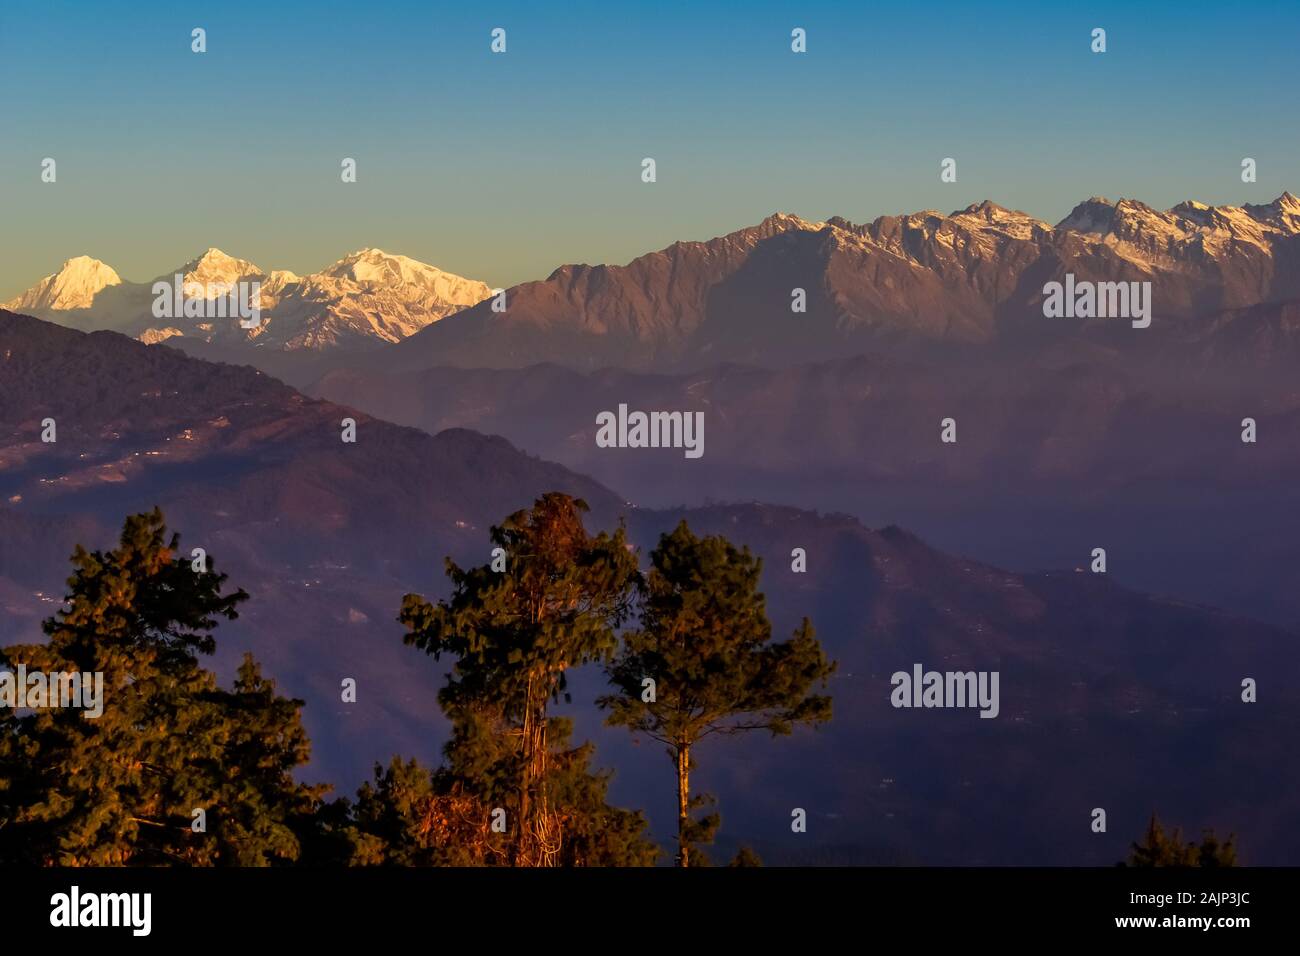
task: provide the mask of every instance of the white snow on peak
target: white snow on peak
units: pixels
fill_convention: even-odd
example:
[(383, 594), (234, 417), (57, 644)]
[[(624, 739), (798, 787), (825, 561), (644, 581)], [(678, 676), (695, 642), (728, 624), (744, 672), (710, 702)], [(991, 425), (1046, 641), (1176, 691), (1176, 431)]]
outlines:
[(66, 260), (58, 272), (45, 277), (32, 288), (3, 304), (5, 308), (20, 311), (56, 311), (89, 308), (98, 293), (107, 287), (120, 285), (122, 281), (118, 274), (102, 261), (83, 255)]
[(1300, 233), (1300, 200), (1288, 191), (1269, 203), (1257, 205), (1248, 204), (1242, 207), (1243, 212), (1258, 221), (1279, 229), (1289, 234)]
[(182, 266), (178, 271), (183, 277), (185, 283), (196, 283), (214, 290), (231, 286), (237, 281), (262, 277), (266, 272), (252, 262), (233, 257), (214, 247), (210, 247), (201, 255)]
[(953, 213), (948, 219), (969, 229), (992, 229), (999, 234), (1018, 239), (1031, 239), (1036, 230), (1051, 230), (1051, 225), (1020, 211), (1008, 209), (990, 201), (986, 200)]
[(819, 231), (828, 225), (823, 221), (810, 221), (796, 215), (783, 212), (776, 212), (764, 219), (760, 225), (773, 227), (784, 230), (789, 229), (798, 229), (808, 231)]
[(489, 291), (483, 283), (467, 280), (406, 256), (388, 253), (376, 248), (367, 248), (350, 254), (320, 272), (316, 276), (348, 280), (363, 286), (381, 286), (410, 285), (419, 287), (448, 300), (463, 300), (467, 294), (477, 294), (480, 286), (485, 290), (480, 298), (486, 298)]
[(269, 309), (271, 338), (286, 349), (324, 349), (348, 339), (377, 339), (388, 342), (400, 341), (429, 324), (490, 297), (492, 290), (485, 283), (455, 275), (414, 259), (375, 248), (367, 248), (351, 253), (317, 273), (299, 278), (288, 273), (279, 282), (275, 273), (263, 283), (262, 296), (264, 312)]
[(707, 254), (720, 254), (725, 250), (752, 249), (760, 242), (773, 235), (791, 231), (819, 231), (828, 225), (824, 222), (810, 222), (790, 213), (776, 212), (766, 217), (756, 225), (746, 226), (708, 240), (678, 241), (666, 248), (637, 257), (636, 261), (661, 257), (683, 249), (701, 249)]
[[(152, 344), (179, 335), (286, 350), (327, 348), (347, 342), (399, 341), (429, 324), (490, 297), (492, 290), (485, 283), (457, 276), (411, 258), (371, 248), (352, 253), (318, 273), (302, 276), (287, 270), (267, 270), (212, 246), (183, 266), (143, 283), (124, 282), (110, 267), (86, 256), (68, 260), (61, 269), (3, 306), (53, 319), (58, 310), (89, 309), (89, 313), (78, 318), (78, 327), (114, 329)], [(155, 281), (172, 282), (178, 273), (186, 287), (201, 286), (207, 299), (228, 295), (237, 282), (258, 281), (261, 322), (255, 330), (242, 327), (235, 315), (170, 316), (170, 324), (160, 325), (151, 317), (156, 297), (152, 291)], [(111, 296), (95, 298), (107, 286), (120, 286)]]
[(1098, 196), (1078, 205), (1056, 228), (1090, 235), (1093, 241), (1099, 240), (1133, 262), (1146, 265), (1162, 264), (1174, 268), (1189, 255), (1228, 256), (1238, 254), (1245, 248), (1252, 247), (1270, 255), (1274, 240), (1300, 232), (1300, 204), (1288, 193), (1271, 203), (1258, 206), (1215, 206), (1192, 200), (1185, 201), (1164, 212), (1136, 200), (1122, 199), (1113, 203)]

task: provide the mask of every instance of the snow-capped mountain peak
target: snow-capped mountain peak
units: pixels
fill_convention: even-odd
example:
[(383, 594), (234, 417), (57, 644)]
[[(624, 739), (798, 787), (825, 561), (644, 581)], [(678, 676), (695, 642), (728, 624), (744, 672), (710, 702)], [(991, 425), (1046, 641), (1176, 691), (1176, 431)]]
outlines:
[(485, 283), (455, 275), (409, 257), (369, 247), (347, 255), (326, 268), (285, 287), (271, 314), (279, 321), (285, 337), (282, 348), (319, 350), (337, 346), (346, 339), (395, 342), (450, 314), (469, 307), (489, 297), (493, 292)]
[(988, 200), (983, 200), (953, 214), (948, 218), (964, 226), (980, 229), (991, 229), (1000, 234), (1020, 239), (1030, 239), (1037, 230), (1050, 231), (1050, 225), (1023, 212), (1006, 208)]
[(1247, 204), (1241, 207), (1247, 214), (1261, 222), (1292, 234), (1300, 233), (1300, 199), (1286, 190), (1281, 196), (1269, 203), (1257, 205)]
[(410, 286), (429, 294), (441, 301), (451, 304), (473, 304), (490, 295), (491, 291), (484, 283), (462, 278), (427, 264), (402, 255), (388, 253), (378, 248), (366, 248), (350, 254), (308, 279), (330, 278), (353, 283), (361, 289), (372, 289), (380, 287)]
[(767, 217), (760, 223), (758, 228), (767, 227), (773, 231), (782, 231), (792, 229), (807, 231), (816, 231), (825, 227), (828, 223), (810, 221), (793, 214), (782, 212), (775, 212)]
[(195, 283), (211, 288), (228, 287), (241, 280), (256, 278), (266, 274), (261, 268), (249, 261), (233, 257), (214, 247), (210, 247), (198, 257), (186, 263), (176, 271), (184, 277), (184, 283)]
[[(645, 364), (694, 350), (756, 362), (788, 332), (790, 311), (761, 284), (778, 271), (791, 288), (817, 289), (829, 336), (987, 342), (999, 335), (1007, 316), (1042, 306), (1022, 299), (1042, 278), (1078, 266), (1099, 280), (1146, 278), (1159, 283), (1168, 321), (1201, 315), (1206, 286), (1218, 289), (1217, 307), (1246, 307), (1295, 295), (1294, 242), (1300, 231), (1300, 200), (1287, 192), (1265, 205), (1217, 206), (1190, 200), (1163, 211), (1136, 200), (1094, 196), (1080, 203), (1056, 226), (988, 200), (948, 213), (926, 210), (856, 225), (840, 216), (813, 222), (782, 211), (713, 239), (679, 241), (622, 265), (561, 265), (547, 278), (509, 289), (507, 313), (488, 307), (490, 286), (380, 248), (363, 247), (308, 275), (270, 271), (211, 247), (180, 269), (186, 281), (218, 286), (255, 278), (260, 284), (257, 323), (243, 322), (210, 293), (202, 310), (157, 302), (149, 283), (124, 283), (105, 264), (82, 256), (6, 305), (84, 328), (110, 328), (149, 340), (261, 353), (373, 348), (407, 339), (450, 316), (457, 318), (402, 348), (415, 362), (496, 364), (503, 354), (564, 362), (575, 340), (593, 343), (591, 362)], [(546, 345), (539, 329), (566, 329)], [(775, 310), (765, 325), (752, 317), (768, 306)], [(767, 338), (753, 346), (756, 328)], [(798, 335), (812, 335), (806, 319)]]
[(118, 274), (104, 262), (86, 255), (81, 255), (66, 260), (57, 272), (45, 277), (32, 288), (3, 304), (3, 307), (17, 311), (58, 311), (88, 308), (97, 294), (105, 288), (120, 285), (122, 281)]
[[(251, 344), (262, 350), (322, 350), (349, 343), (358, 347), (398, 341), (431, 323), (491, 296), (487, 284), (456, 275), (408, 257), (369, 247), (350, 254), (317, 273), (301, 276), (289, 270), (268, 270), (212, 246), (183, 265), (144, 283), (125, 282), (103, 262), (83, 256), (66, 261), (62, 269), (8, 302), (5, 308), (51, 318), (63, 310), (82, 310), (76, 321), (77, 327), (114, 329), (153, 343), (165, 339), (198, 340), (240, 348)], [(156, 282), (172, 283), (179, 274), (188, 299), (198, 285), (209, 302), (197, 315), (181, 314), (175, 303), (162, 302), (163, 315), (156, 313), (159, 301), (153, 290)], [(227, 308), (224, 312), (214, 300), (239, 294), (237, 283), (258, 282), (259, 322), (254, 326), (245, 325)], [(110, 286), (117, 287), (110, 296), (99, 295)]]
[(1115, 216), (1117, 204), (1104, 197), (1094, 196), (1075, 206), (1069, 214), (1055, 227), (1059, 230), (1068, 230), (1082, 233), (1105, 232), (1110, 228)]

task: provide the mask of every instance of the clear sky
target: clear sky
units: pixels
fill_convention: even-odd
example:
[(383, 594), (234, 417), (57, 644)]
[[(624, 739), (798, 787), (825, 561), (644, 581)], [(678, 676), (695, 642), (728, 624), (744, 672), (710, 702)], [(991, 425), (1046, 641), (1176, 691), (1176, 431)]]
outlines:
[[(679, 239), (708, 239), (781, 210), (818, 220), (837, 214), (856, 221), (925, 208), (948, 211), (987, 198), (1055, 222), (1088, 195), (1138, 198), (1163, 208), (1189, 197), (1212, 203), (1263, 202), (1300, 187), (1300, 3), (853, 3), (317, 2), (13, 2), (0, 1), (0, 300), (14, 295), (76, 254), (94, 255), (137, 282), (171, 270), (211, 245), (269, 268), (312, 272), (356, 249), (377, 245), (501, 287), (543, 276), (564, 262), (621, 262)], [(648, 155), (657, 161), (658, 183), (642, 184), (639, 163)], [(958, 182), (940, 183), (939, 162), (956, 157)], [(342, 158), (358, 160), (358, 183), (340, 182)], [(1244, 156), (1258, 161), (1258, 183), (1239, 181)], [(507, 53), (488, 50), (493, 27), (507, 29)], [(807, 29), (808, 53), (789, 50), (793, 27)], [(207, 30), (208, 53), (191, 53), (191, 29)], [(1107, 29), (1107, 53), (1090, 52), (1092, 28)], [(57, 183), (39, 181), (43, 157), (57, 160)]]

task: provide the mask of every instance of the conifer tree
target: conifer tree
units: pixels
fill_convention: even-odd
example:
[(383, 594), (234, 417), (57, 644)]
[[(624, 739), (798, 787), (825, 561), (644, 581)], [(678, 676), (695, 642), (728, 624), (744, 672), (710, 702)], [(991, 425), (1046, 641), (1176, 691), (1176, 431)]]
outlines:
[(747, 846), (742, 846), (728, 866), (734, 868), (762, 867), (761, 859), (753, 849)]
[(292, 861), (298, 854), (298, 829), (306, 827), (322, 789), (296, 784), (291, 772), (307, 760), (309, 745), (299, 719), (301, 702), (280, 697), (247, 656), (231, 692), (218, 688), (214, 675), (200, 666), (196, 655), (213, 653), (218, 619), (233, 620), (246, 593), (225, 591), (226, 576), (205, 567), (197, 571), (179, 551), (179, 536), (167, 537), (163, 515), (156, 511), (127, 518), (117, 548), (104, 552), (76, 548), (65, 606), (44, 623), (47, 643), (11, 646), (0, 652), (0, 664), (42, 673), (103, 673), (103, 713), (93, 720), (79, 709), (52, 707), (0, 712), (0, 862), (48, 865), (253, 865)]
[(1200, 844), (1193, 841), (1185, 842), (1181, 828), (1174, 828), (1171, 832), (1167, 832), (1153, 813), (1142, 842), (1133, 842), (1128, 860), (1119, 865), (1137, 867), (1193, 867), (1212, 868), (1236, 866), (1235, 836), (1231, 835), (1224, 841), (1220, 841), (1212, 829), (1204, 831)]
[[(346, 826), (347, 851), (343, 857), (349, 865), (494, 866), (515, 864), (517, 793), (513, 780), (495, 773), (517, 742), (489, 719), (475, 732), (467, 733), (463, 722), (455, 728), (444, 765), (431, 772), (413, 760), (405, 763), (395, 758), (388, 768), (375, 767), (375, 782), (362, 785)], [(589, 769), (593, 746), (568, 747), (569, 721), (552, 716), (548, 736), (552, 751), (543, 786), (563, 837), (554, 865), (563, 866), (652, 866), (659, 849), (644, 836), (646, 821), (641, 813), (610, 806), (606, 799), (610, 774)]]
[(447, 866), (477, 866), (503, 862), (507, 853), (506, 836), (493, 832), (490, 810), (475, 795), (462, 792), (413, 759), (405, 762), (395, 757), (387, 768), (376, 765), (374, 783), (365, 783), (359, 790), (348, 829), (351, 850), (347, 861), (350, 865)]
[(600, 698), (599, 705), (611, 711), (606, 721), (645, 734), (666, 745), (675, 768), (678, 814), (678, 866), (700, 863), (692, 847), (710, 841), (719, 821), (715, 813), (698, 820), (692, 814), (709, 799), (689, 793), (696, 744), (709, 737), (764, 729), (774, 735), (789, 734), (796, 724), (817, 724), (831, 719), (831, 698), (811, 692), (815, 685), (823, 685), (836, 666), (828, 661), (806, 618), (787, 642), (774, 643), (760, 587), (761, 561), (720, 537), (696, 537), (683, 520), (672, 533), (663, 535), (651, 556), (651, 568), (644, 582), (639, 629), (624, 634), (621, 650), (607, 672), (618, 693)]
[[(489, 533), (491, 541), (504, 557), (504, 570), (494, 570), (492, 563), (463, 570), (448, 558), (447, 571), (453, 585), (452, 597), (435, 605), (415, 593), (406, 596), (399, 619), (409, 630), (404, 640), (439, 659), (446, 652), (456, 659), (439, 701), (453, 723), (454, 735), (448, 751), (453, 775), (472, 782), (487, 803), (505, 808), (514, 820), (509, 860), (514, 866), (555, 865), (564, 862), (565, 821), (556, 803), (554, 770), (587, 764), (567, 750), (567, 733), (548, 716), (548, 705), (567, 696), (567, 669), (607, 658), (616, 645), (616, 628), (628, 617), (635, 590), (636, 562), (622, 530), (591, 536), (583, 525), (586, 503), (559, 493), (547, 493), (529, 510), (516, 512)], [(573, 837), (577, 820), (569, 820), (567, 835)]]

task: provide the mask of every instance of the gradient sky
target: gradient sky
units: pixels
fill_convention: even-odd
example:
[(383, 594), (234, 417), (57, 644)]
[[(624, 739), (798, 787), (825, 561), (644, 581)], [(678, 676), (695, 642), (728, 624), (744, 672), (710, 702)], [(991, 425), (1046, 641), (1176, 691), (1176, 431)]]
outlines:
[[(1212, 203), (1262, 202), (1299, 187), (1300, 4), (1093, 3), (1060, 10), (1056, 4), (680, 3), (192, 2), (6, 2), (0, 4), (0, 210), (5, 241), (0, 263), (0, 300), (11, 297), (77, 254), (95, 255), (135, 282), (162, 275), (211, 245), (269, 268), (312, 272), (359, 248), (377, 245), (501, 287), (545, 275), (564, 262), (621, 262), (679, 239), (706, 239), (786, 210), (813, 220), (839, 214), (855, 221), (926, 208), (950, 211), (986, 197), (1054, 222), (1087, 196), (1134, 197), (1164, 208), (1189, 197)], [(508, 30), (508, 53), (489, 53), (489, 31), (498, 25)], [(39, 162), (48, 155), (58, 162), (58, 183), (41, 184)], [(1241, 157), (1259, 161), (1258, 183), (1240, 183)], [(358, 183), (340, 183), (340, 159), (358, 159)], [(958, 183), (939, 182), (939, 161), (957, 158)], [(790, 53), (790, 30), (807, 29), (809, 53)], [(190, 53), (190, 30), (207, 28), (208, 53)], [(1108, 30), (1108, 53), (1090, 53), (1090, 30)], [(657, 159), (658, 183), (640, 183), (640, 160)]]

